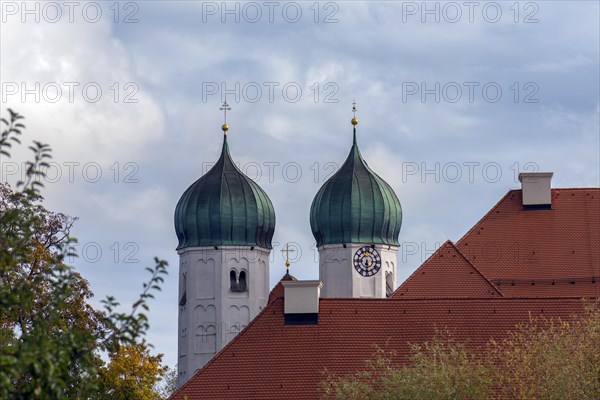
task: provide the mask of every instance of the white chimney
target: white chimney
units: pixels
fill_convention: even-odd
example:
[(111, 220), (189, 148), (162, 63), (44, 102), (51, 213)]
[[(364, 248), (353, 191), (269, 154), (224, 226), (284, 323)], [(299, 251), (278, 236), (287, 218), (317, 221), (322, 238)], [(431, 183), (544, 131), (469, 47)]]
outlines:
[(524, 208), (545, 209), (551, 209), (551, 181), (553, 174), (552, 172), (534, 172), (532, 173), (520, 173), (518, 177), (522, 185), (522, 199)]
[(284, 304), (285, 324), (291, 325), (310, 324), (316, 324), (318, 320), (320, 290), (324, 284), (318, 280), (306, 280), (302, 281), (281, 281), (284, 288)]

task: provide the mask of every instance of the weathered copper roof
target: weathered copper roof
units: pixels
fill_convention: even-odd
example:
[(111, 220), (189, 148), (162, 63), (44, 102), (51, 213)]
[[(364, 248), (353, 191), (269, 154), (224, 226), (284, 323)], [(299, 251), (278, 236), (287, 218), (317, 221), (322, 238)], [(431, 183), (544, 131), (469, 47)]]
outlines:
[(350, 153), (342, 166), (331, 178), (327, 180), (317, 193), (312, 204), (310, 214), (310, 220), (312, 231), (318, 246), (326, 244), (364, 243), (398, 245), (398, 237), (402, 220), (402, 212), (399, 200), (391, 186), (370, 169), (360, 153), (356, 140), (356, 128)]
[(272, 202), (260, 186), (240, 171), (231, 159), (226, 137), (224, 137), (221, 156), (212, 169), (189, 187), (180, 198), (175, 211), (175, 228), (179, 241), (178, 249), (189, 247), (226, 245), (257, 246), (270, 249), (275, 227), (275, 214)]

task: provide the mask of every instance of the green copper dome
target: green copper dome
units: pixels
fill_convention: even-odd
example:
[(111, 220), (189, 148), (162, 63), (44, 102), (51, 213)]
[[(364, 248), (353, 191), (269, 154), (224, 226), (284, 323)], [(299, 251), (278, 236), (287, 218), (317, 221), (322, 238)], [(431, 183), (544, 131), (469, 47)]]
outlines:
[(212, 169), (189, 187), (180, 198), (175, 210), (175, 228), (179, 242), (178, 249), (189, 247), (229, 245), (238, 246), (256, 246), (271, 249), (275, 225), (275, 215), (273, 206), (269, 198), (259, 185), (241, 172), (232, 161), (225, 135), (221, 156)]
[(312, 231), (318, 246), (329, 244), (357, 243), (399, 245), (398, 238), (402, 220), (402, 212), (400, 203), (392, 188), (380, 177), (371, 170), (361, 156), (356, 140), (356, 129), (354, 129), (353, 145), (347, 159), (337, 173), (324, 183), (316, 195), (311, 206), (310, 219)]

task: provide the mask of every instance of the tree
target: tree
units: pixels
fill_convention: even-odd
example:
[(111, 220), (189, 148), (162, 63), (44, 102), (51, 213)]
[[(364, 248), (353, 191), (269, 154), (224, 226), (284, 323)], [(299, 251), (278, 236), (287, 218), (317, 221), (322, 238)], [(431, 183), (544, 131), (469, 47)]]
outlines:
[(503, 340), (491, 342), (491, 356), (498, 365), (496, 377), (499, 389), (503, 396), (507, 398), (538, 399), (600, 399), (600, 301), (587, 304), (582, 316), (569, 320), (536, 318), (525, 324), (520, 325)]
[[(155, 258), (154, 268), (147, 268), (152, 275), (129, 312), (117, 311), (119, 303), (111, 296), (103, 300), (105, 310), (96, 310), (89, 303), (92, 293), (86, 280), (63, 261), (73, 254), (75, 239), (70, 236), (70, 229), (75, 219), (46, 209), (43, 205), (41, 178), (51, 156), (50, 146), (35, 141), (30, 148), (33, 152), (33, 160), (26, 163), (26, 180), (17, 183), (16, 190), (7, 184), (0, 184), (0, 398), (21, 399), (86, 399), (99, 391), (99, 369), (103, 364), (99, 353), (119, 354), (121, 346), (134, 346), (148, 329), (147, 302), (160, 287), (166, 272), (166, 262)], [(0, 122), (3, 129), (0, 135), (0, 157), (10, 157), (12, 145), (21, 143), (19, 138), (24, 128), (23, 117), (9, 109), (10, 119), (1, 118)]]
[(411, 365), (399, 366), (394, 362), (397, 354), (393, 351), (386, 351), (376, 345), (376, 350), (372, 358), (366, 362), (366, 368), (349, 377), (340, 378), (329, 373), (322, 386), (326, 398), (353, 400), (402, 400), (406, 399), (417, 400), (446, 399), (486, 399), (492, 382), (487, 366), (468, 351), (464, 345), (455, 341), (448, 332), (440, 332), (432, 340), (421, 345), (412, 345)]
[(568, 320), (536, 318), (518, 326), (503, 339), (489, 342), (488, 346), (472, 351), (446, 333), (439, 333), (429, 341), (412, 347), (411, 363), (403, 366), (398, 364), (393, 351), (384, 351), (378, 347), (372, 358), (367, 361), (366, 368), (349, 376), (339, 377), (328, 373), (322, 384), (323, 398), (376, 400), (413, 399), (480, 399), (495, 398), (518, 399), (566, 399), (591, 400), (600, 399), (600, 300), (586, 305), (584, 313)]
[(105, 366), (100, 368), (100, 389), (98, 399), (117, 400), (162, 400), (162, 395), (155, 388), (161, 379), (168, 372), (168, 367), (161, 366), (162, 355), (152, 356), (146, 344), (142, 342), (134, 345), (122, 346), (110, 357), (110, 362)]
[(173, 367), (166, 367), (166, 372), (163, 378), (163, 382), (159, 385), (158, 391), (162, 397), (162, 398), (166, 399), (170, 397), (177, 390), (178, 386), (178, 371), (177, 366)]

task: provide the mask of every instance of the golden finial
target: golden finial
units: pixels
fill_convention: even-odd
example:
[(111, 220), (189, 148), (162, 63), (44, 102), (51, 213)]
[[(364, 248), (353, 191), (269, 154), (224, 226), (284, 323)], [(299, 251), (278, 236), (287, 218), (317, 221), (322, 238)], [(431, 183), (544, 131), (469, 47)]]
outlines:
[(353, 99), (353, 108), (352, 106), (353, 117), (351, 121), (352, 125), (356, 126), (358, 124), (358, 120), (356, 117), (356, 112), (357, 110), (356, 103)]
[(221, 111), (224, 111), (224, 122), (222, 126), (222, 131), (223, 129), (224, 134), (226, 134), (229, 128), (228, 123), (227, 125), (226, 119), (227, 111), (231, 110), (231, 109), (226, 101), (226, 99), (223, 104), (220, 108)]
[(294, 252), (296, 250), (293, 250), (289, 249), (289, 243), (286, 243), (285, 248), (281, 250), (283, 252), (281, 253), (285, 253), (285, 257), (286, 261), (285, 260), (286, 271), (286, 275), (289, 275), (289, 268), (291, 264), (289, 260), (289, 254), (290, 252)]

